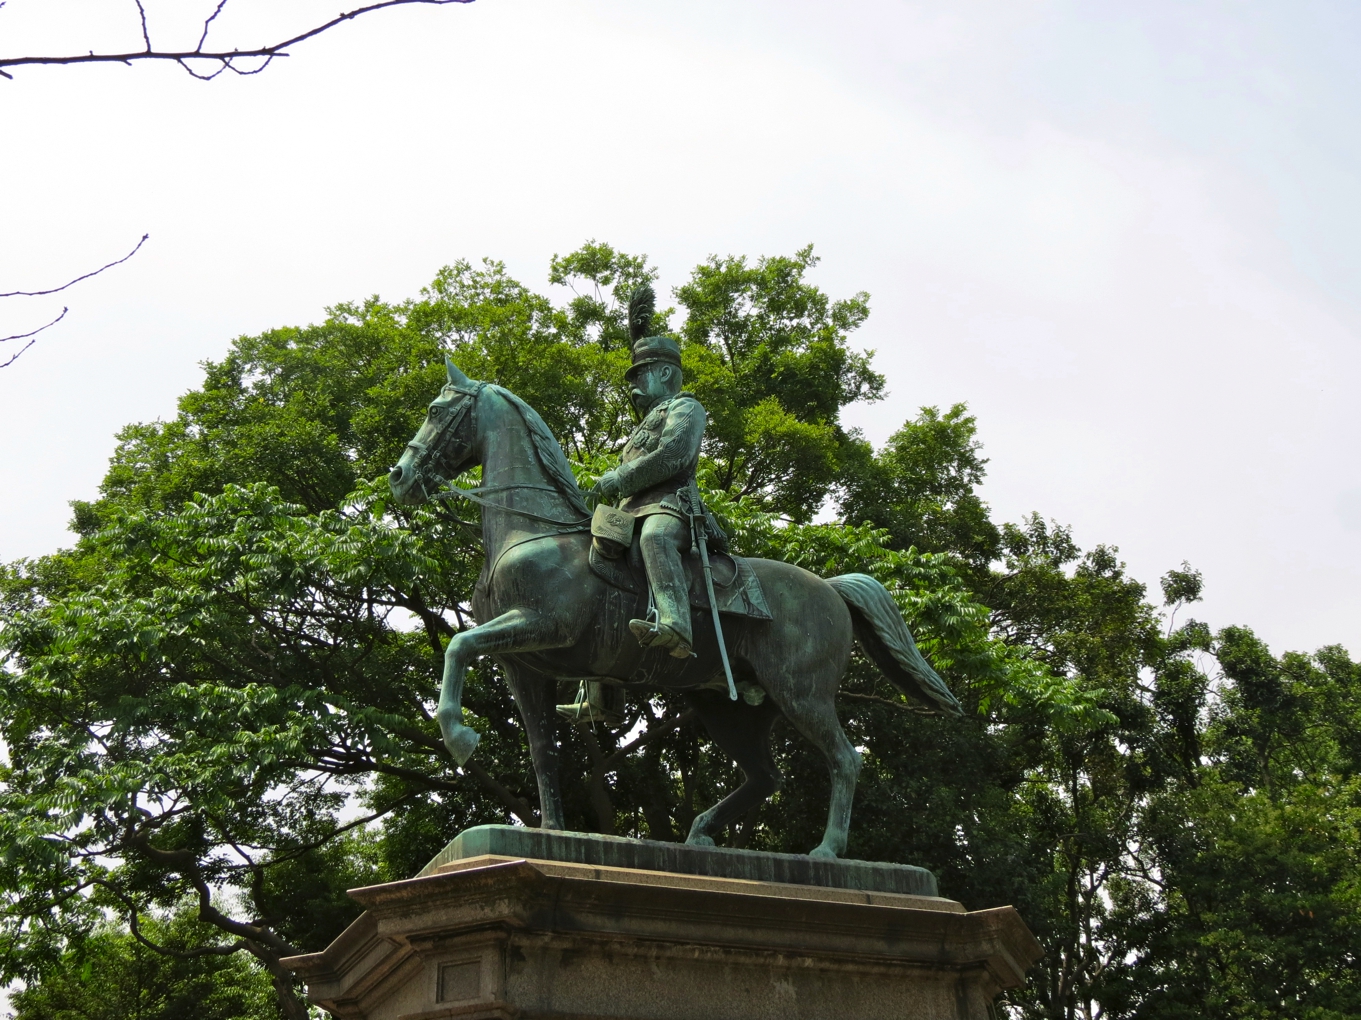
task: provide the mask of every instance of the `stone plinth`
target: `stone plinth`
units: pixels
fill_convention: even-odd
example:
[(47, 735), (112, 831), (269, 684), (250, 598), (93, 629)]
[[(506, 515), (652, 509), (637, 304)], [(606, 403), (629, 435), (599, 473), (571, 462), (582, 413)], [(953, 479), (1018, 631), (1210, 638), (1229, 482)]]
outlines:
[[(516, 844), (517, 836), (464, 834), (415, 879), (351, 891), (367, 911), (323, 952), (284, 961), (307, 982), (309, 999), (341, 1017), (368, 1020), (434, 1020), (438, 1018), (549, 1018), (583, 1020), (757, 1020), (761, 1018), (986, 1020), (995, 994), (1022, 982), (1024, 971), (1041, 956), (1041, 949), (1012, 907), (966, 912), (959, 903), (937, 897), (863, 888), (877, 869), (903, 867), (834, 861), (827, 871), (799, 870), (804, 857), (689, 848), (702, 857), (671, 856), (671, 866), (690, 866), (691, 873), (481, 852), (513, 846), (569, 856), (647, 861), (647, 845), (676, 851), (675, 845), (600, 839), (601, 850), (582, 846), (597, 837), (521, 830), (540, 842)], [(714, 874), (735, 867), (752, 874), (783, 867), (794, 880), (774, 881)], [(882, 882), (907, 881), (889, 871)], [(832, 884), (800, 882), (800, 874)]]
[(805, 855), (760, 852), (505, 825), (483, 825), (463, 831), (420, 872), (423, 877), (454, 861), (491, 855), (503, 857), (704, 876), (936, 897), (939, 893), (935, 877), (929, 870), (908, 865), (850, 860), (817, 860)]

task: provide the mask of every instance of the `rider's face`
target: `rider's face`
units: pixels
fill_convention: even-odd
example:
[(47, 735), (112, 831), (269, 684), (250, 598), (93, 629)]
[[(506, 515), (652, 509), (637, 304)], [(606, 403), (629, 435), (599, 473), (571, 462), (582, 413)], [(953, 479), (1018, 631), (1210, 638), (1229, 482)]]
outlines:
[(673, 381), (677, 371), (673, 365), (655, 362), (641, 367), (634, 375), (631, 395), (634, 406), (643, 415), (661, 400), (673, 394), (674, 385)]

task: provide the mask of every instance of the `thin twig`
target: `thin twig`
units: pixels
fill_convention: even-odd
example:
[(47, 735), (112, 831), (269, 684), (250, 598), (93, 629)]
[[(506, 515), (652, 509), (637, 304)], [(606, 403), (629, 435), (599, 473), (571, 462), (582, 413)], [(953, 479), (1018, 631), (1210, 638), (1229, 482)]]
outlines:
[(70, 308), (64, 307), (62, 311), (58, 316), (48, 323), (29, 332), (0, 338), (0, 343), (20, 339), (31, 337), (49, 328), (59, 322), (68, 312)]
[(209, 955), (220, 956), (229, 956), (247, 947), (244, 939), (228, 945), (203, 946), (187, 950), (179, 950), (157, 944), (145, 937), (140, 929), (139, 918), (140, 910), (136, 903), (119, 888), (112, 883), (101, 879), (95, 879), (90, 884), (102, 887), (126, 908), (130, 932), (136, 941), (159, 954), (180, 959), (191, 959)]
[[(64, 307), (61, 313), (53, 320), (45, 325), (27, 333), (8, 336), (0, 339), (0, 343), (18, 339), (31, 338), (61, 321), (70, 309)], [(16, 353), (0, 364), (0, 370), (12, 364), (25, 352), (36, 343), (36, 339), (30, 339), (28, 343)]]
[(142, 35), (146, 46), (146, 52), (151, 52), (152, 48), (148, 30), (146, 14), (145, 9), (141, 0), (134, 0), (139, 12)]
[(0, 369), (6, 368), (14, 362), (21, 355), (37, 342), (33, 339), (16, 353), (4, 362), (0, 364)]
[(202, 50), (207, 38), (211, 24), (218, 16), (225, 6), (228, 0), (220, 0), (212, 15), (205, 20), (202, 33), (196, 49)]
[(135, 255), (140, 248), (149, 237), (149, 234), (144, 234), (135, 247), (126, 255), (95, 270), (78, 277), (60, 286), (49, 289), (30, 292), (26, 291), (19, 291), (0, 293), (0, 298), (23, 296), (44, 296), (56, 293), (66, 289), (79, 282), (97, 275), (112, 267), (125, 262)]
[(880, 696), (864, 694), (846, 691), (839, 691), (838, 697), (859, 701), (881, 704), (896, 709), (922, 715), (941, 715), (938, 711), (903, 702), (894, 701)]
[(668, 717), (650, 724), (647, 730), (628, 744), (619, 748), (610, 755), (601, 759), (599, 766), (603, 775), (610, 771), (635, 751), (674, 730), (688, 724), (698, 718), (698, 711), (691, 709), (676, 716)]
[[(204, 23), (204, 30), (196, 49), (188, 51), (156, 51), (151, 44), (142, 6), (138, 0), (146, 50), (120, 53), (89, 53), (55, 57), (20, 57), (0, 59), (0, 76), (11, 80), (13, 76), (3, 68), (21, 66), (102, 63), (121, 63), (127, 65), (140, 60), (161, 60), (176, 63), (192, 76), (201, 80), (211, 80), (228, 70), (243, 76), (257, 74), (264, 70), (274, 58), (288, 56), (287, 47), (305, 41), (358, 16), (386, 8), (413, 4), (442, 5), (453, 3), (469, 3), (473, 0), (383, 0), (343, 13), (323, 24), (278, 43), (253, 48), (209, 51), (204, 49), (210, 25), (225, 4), (224, 0)], [(200, 74), (189, 65), (188, 61), (206, 61), (219, 63), (218, 69), (210, 74)], [(244, 58), (263, 58), (263, 64), (245, 70), (233, 63)]]

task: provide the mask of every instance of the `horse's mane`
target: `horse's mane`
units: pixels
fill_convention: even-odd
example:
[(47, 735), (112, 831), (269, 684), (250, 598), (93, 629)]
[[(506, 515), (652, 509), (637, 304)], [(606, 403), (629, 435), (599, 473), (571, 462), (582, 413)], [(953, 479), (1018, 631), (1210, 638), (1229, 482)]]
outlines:
[(498, 385), (488, 384), (490, 388), (505, 398), (518, 412), (525, 423), (536, 453), (543, 468), (572, 508), (585, 516), (589, 516), (590, 512), (561, 446), (536, 410), (515, 394)]

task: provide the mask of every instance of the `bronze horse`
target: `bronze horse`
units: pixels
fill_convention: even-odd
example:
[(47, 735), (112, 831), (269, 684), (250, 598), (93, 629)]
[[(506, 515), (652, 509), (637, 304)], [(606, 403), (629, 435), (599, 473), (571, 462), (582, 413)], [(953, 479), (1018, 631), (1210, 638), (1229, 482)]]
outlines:
[(459, 764), (466, 762), (480, 737), (461, 722), (464, 673), (479, 656), (492, 654), (501, 666), (526, 727), (540, 792), (542, 826), (563, 828), (557, 748), (552, 740), (558, 679), (595, 678), (640, 690), (682, 690), (714, 741), (735, 759), (745, 776), (744, 784), (695, 819), (686, 842), (713, 846), (712, 835), (775, 792), (780, 777), (769, 750), (769, 730), (780, 712), (823, 753), (831, 773), (831, 802), (824, 838), (810, 855), (830, 859), (844, 852), (860, 758), (840, 725), (833, 701), (856, 639), (895, 686), (943, 711), (958, 715), (960, 705), (918, 651), (889, 592), (866, 574), (849, 574), (826, 580), (782, 561), (747, 560), (762, 584), (773, 619), (728, 616), (722, 625), (734, 673), (766, 694), (759, 704), (729, 700), (712, 621), (705, 614), (695, 616), (695, 656), (684, 660), (639, 646), (624, 624), (645, 611), (637, 597), (609, 585), (589, 569), (589, 512), (561, 448), (535, 410), (502, 387), (469, 379), (449, 361), (447, 382), (388, 479), (396, 499), (418, 505), (473, 464), (482, 466), (482, 485), (469, 496), (481, 506), (485, 562), (471, 602), (478, 625), (455, 635), (447, 646), (437, 716), (445, 744)]

